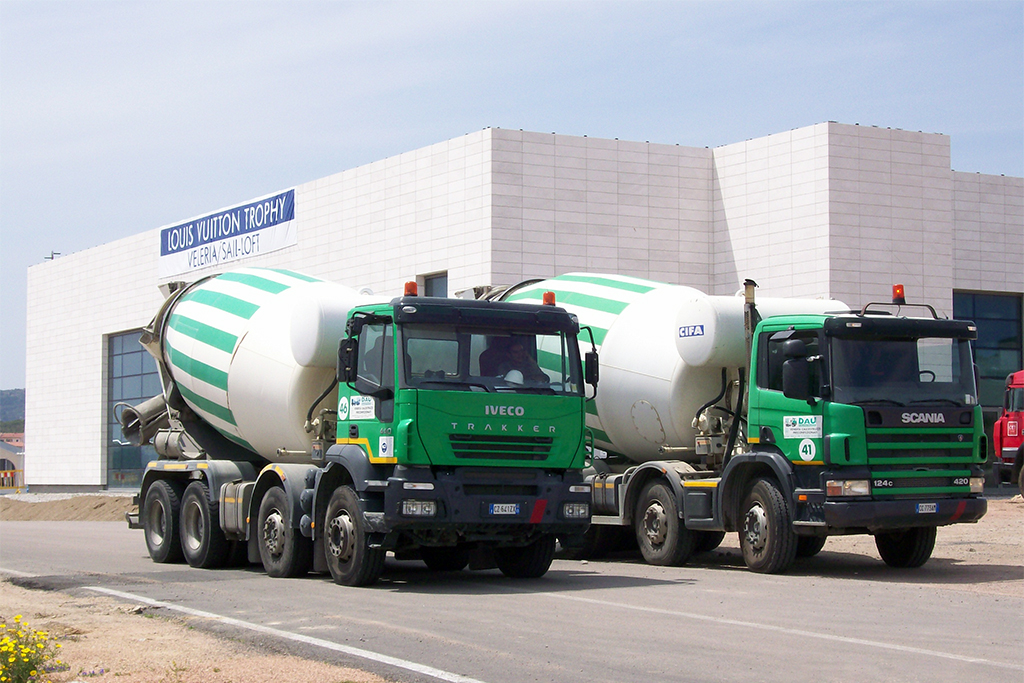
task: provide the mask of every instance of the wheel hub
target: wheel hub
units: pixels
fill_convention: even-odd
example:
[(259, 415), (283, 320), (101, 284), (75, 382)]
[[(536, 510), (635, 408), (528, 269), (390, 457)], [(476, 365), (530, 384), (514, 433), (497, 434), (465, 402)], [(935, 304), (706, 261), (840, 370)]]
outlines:
[(203, 538), (203, 533), (202, 512), (198, 504), (193, 501), (188, 506), (183, 512), (183, 522), (184, 540), (190, 551), (196, 551), (202, 546)]
[(646, 509), (643, 521), (643, 529), (649, 542), (655, 547), (664, 543), (667, 535), (667, 515), (664, 507), (657, 501), (652, 501)]
[(761, 551), (765, 547), (767, 540), (767, 517), (763, 508), (759, 505), (753, 505), (747, 512), (744, 519), (744, 529), (743, 531), (746, 542), (751, 548), (757, 551)]
[(146, 527), (151, 541), (154, 546), (160, 546), (167, 536), (167, 520), (165, 515), (163, 505), (150, 505)]
[(276, 556), (281, 554), (283, 547), (283, 538), (285, 531), (285, 527), (283, 517), (279, 511), (275, 509), (267, 517), (263, 526), (263, 538), (264, 544), (270, 554)]
[(328, 549), (332, 556), (341, 562), (346, 562), (352, 557), (355, 546), (355, 528), (348, 513), (343, 511), (330, 520), (327, 537)]

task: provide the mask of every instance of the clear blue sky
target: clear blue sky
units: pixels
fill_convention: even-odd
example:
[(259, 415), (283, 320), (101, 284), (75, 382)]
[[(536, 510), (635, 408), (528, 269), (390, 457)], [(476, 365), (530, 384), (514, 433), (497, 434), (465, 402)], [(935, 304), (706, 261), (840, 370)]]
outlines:
[(26, 270), (54, 251), (67, 254), (489, 126), (712, 147), (830, 120), (950, 134), (953, 165), (955, 170), (1024, 176), (1024, 2), (412, 2), (1, 2), (0, 13), (0, 388), (24, 387)]

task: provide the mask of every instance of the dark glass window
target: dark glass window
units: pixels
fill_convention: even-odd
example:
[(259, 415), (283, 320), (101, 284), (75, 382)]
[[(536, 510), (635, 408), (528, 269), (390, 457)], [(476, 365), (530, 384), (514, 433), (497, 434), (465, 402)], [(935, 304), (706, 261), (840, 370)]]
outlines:
[(435, 275), (424, 277), (424, 295), (430, 297), (448, 297), (448, 280), (447, 273), (443, 273)]
[(152, 446), (132, 446), (124, 439), (118, 419), (122, 409), (116, 405), (123, 402), (134, 406), (160, 393), (161, 387), (155, 361), (139, 344), (140, 332), (136, 331), (108, 337), (108, 385), (107, 408), (107, 488), (132, 488), (140, 486), (142, 473), (147, 462), (157, 458)]
[(978, 328), (978, 338), (974, 345), (974, 355), (978, 370), (980, 390), (979, 395), (980, 402), (984, 407), (997, 408), (1002, 404), (1006, 376), (1021, 369), (1024, 362), (1022, 338), (1022, 297), (1018, 295), (953, 292), (953, 312), (955, 318), (975, 321)]

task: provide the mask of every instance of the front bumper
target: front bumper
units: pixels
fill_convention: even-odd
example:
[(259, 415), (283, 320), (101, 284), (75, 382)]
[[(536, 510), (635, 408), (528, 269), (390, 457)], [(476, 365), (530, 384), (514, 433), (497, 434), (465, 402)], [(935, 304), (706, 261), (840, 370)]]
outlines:
[(939, 526), (964, 522), (976, 522), (987, 513), (987, 501), (983, 498), (963, 498), (957, 499), (877, 501), (873, 500), (851, 501), (826, 501), (823, 506), (826, 527), (840, 529), (865, 529), (870, 532), (895, 530), (911, 527)]
[[(589, 527), (591, 494), (578, 471), (558, 472), (533, 469), (495, 468), (457, 468), (435, 472), (428, 468), (397, 468), (388, 480), (384, 496), (384, 510), (376, 517), (373, 531), (386, 533), (405, 532), (422, 535), (440, 534), (457, 536), (460, 542), (473, 541), (523, 542), (544, 534), (555, 534), (570, 544)], [(404, 514), (404, 501), (434, 502), (436, 514), (427, 517)], [(566, 517), (565, 503), (586, 504), (587, 514), (582, 517)]]

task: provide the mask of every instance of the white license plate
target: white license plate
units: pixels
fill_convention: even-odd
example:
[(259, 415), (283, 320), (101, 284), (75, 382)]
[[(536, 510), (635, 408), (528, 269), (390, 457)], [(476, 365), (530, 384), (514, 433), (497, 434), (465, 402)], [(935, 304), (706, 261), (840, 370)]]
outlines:
[(929, 514), (937, 512), (937, 503), (918, 503), (917, 506), (917, 513), (922, 514)]
[(518, 515), (520, 512), (520, 508), (519, 504), (490, 504), (490, 515)]

